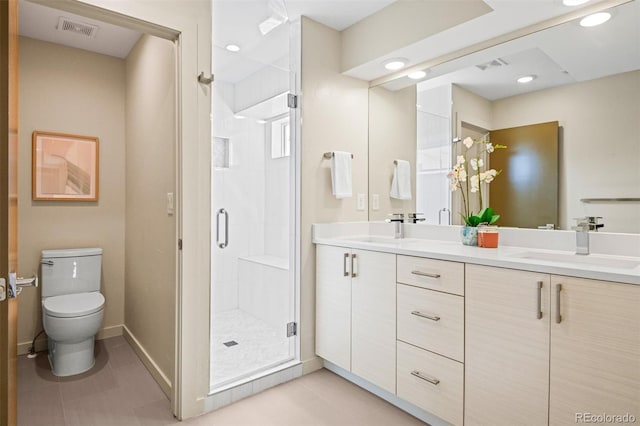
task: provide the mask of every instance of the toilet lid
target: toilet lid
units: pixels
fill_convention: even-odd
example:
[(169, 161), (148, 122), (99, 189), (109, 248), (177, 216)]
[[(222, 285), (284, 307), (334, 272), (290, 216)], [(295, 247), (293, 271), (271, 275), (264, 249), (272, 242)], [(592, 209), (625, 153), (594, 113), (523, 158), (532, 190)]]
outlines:
[(72, 317), (85, 316), (97, 312), (103, 308), (105, 300), (103, 295), (99, 292), (89, 292), (85, 293), (79, 293), (55, 296), (44, 299), (43, 304), (43, 309), (46, 314), (55, 317), (68, 318)]

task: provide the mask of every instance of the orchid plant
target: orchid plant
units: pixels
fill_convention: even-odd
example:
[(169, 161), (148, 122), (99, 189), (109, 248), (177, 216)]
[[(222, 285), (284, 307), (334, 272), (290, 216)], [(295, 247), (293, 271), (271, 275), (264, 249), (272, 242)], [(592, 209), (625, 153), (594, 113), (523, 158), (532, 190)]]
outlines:
[[(498, 144), (494, 145), (489, 141), (488, 133), (476, 141), (470, 137), (465, 138), (462, 142), (466, 148), (466, 152), (462, 155), (458, 155), (456, 163), (452, 169), (447, 175), (450, 180), (450, 188), (453, 193), (459, 189), (462, 197), (463, 211), (460, 213), (467, 226), (474, 227), (484, 223), (489, 224), (495, 223), (501, 216), (494, 214), (493, 209), (489, 207), (483, 208), (482, 189), (482, 183), (490, 184), (500, 172), (493, 169), (486, 169), (483, 157), (485, 153), (490, 154), (496, 149), (503, 149), (507, 146)], [(476, 216), (471, 210), (471, 194), (478, 193), (479, 207), (479, 212)], [(471, 150), (474, 145), (479, 149)], [(471, 157), (467, 162), (467, 156)]]

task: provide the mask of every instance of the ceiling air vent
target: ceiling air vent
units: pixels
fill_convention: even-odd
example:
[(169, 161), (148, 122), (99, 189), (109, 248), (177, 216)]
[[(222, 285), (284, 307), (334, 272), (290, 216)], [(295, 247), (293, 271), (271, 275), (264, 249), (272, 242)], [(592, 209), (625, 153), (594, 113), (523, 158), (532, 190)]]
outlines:
[(509, 65), (506, 61), (500, 58), (481, 64), (475, 66), (483, 71), (487, 70), (487, 69), (499, 67)]
[(76, 34), (81, 36), (90, 38), (94, 38), (99, 28), (98, 26), (86, 23), (71, 20), (71, 19), (60, 16), (57, 28), (58, 31), (66, 32)]

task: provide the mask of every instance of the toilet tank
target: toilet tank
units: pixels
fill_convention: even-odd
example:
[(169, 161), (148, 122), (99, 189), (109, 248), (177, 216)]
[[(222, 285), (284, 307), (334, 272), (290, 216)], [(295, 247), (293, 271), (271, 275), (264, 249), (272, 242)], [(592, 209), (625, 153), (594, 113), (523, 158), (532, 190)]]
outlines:
[(42, 284), (42, 298), (53, 296), (76, 293), (99, 291), (100, 287), (102, 248), (80, 248), (78, 249), (44, 250), (41, 252)]

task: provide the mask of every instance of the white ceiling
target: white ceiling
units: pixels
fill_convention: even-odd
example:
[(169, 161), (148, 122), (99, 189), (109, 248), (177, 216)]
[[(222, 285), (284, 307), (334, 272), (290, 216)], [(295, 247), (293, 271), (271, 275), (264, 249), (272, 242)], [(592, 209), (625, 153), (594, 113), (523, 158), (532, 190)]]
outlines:
[[(125, 58), (141, 36), (139, 32), (117, 26), (33, 3), (23, 0), (19, 0), (19, 34), (23, 36), (107, 55), (121, 58)], [(69, 32), (64, 32), (57, 30), (60, 16), (80, 23), (94, 25), (99, 27), (93, 38)]]
[[(421, 87), (453, 81), (490, 99), (494, 99), (573, 81), (580, 81), (610, 74), (615, 70), (638, 69), (640, 36), (640, 1), (621, 6), (611, 21), (588, 32), (572, 23), (541, 32), (432, 68), (429, 75), (429, 83), (421, 83)], [(304, 15), (337, 30), (342, 30), (391, 4), (395, 0), (213, 0), (213, 66), (216, 79), (236, 83), (267, 66), (288, 72), (289, 25), (284, 24), (265, 36), (258, 31), (258, 24), (274, 14), (285, 14), (291, 23)], [(387, 57), (407, 57), (414, 65), (467, 46), (571, 11), (558, 0), (484, 0), (493, 8), (492, 12), (390, 53), (381, 58), (350, 70), (345, 74), (369, 81), (387, 74), (380, 63)], [(25, 1), (20, 0), (20, 35), (124, 58), (142, 34), (137, 32)], [(99, 26), (96, 38), (88, 38), (55, 30), (60, 16)], [(511, 65), (482, 73), (474, 66), (500, 57)], [(509, 83), (525, 69), (540, 77), (527, 87)], [(395, 90), (416, 83), (403, 78), (384, 86)], [(223, 48), (228, 43), (238, 44), (243, 49), (238, 53), (230, 53)], [(485, 80), (477, 80), (479, 73)], [(620, 44), (630, 40), (632, 44)], [(499, 79), (510, 84), (499, 83)], [(599, 0), (592, 0), (586, 6)], [(452, 75), (441, 77), (453, 71)]]
[[(612, 11), (613, 18), (601, 26), (590, 28), (583, 28), (574, 20), (461, 58), (430, 69), (426, 80), (418, 85), (419, 91), (452, 83), (459, 85), (489, 100), (493, 100), (558, 86), (564, 84), (589, 80), (611, 75), (640, 69), (640, 2), (636, 1), (615, 7)], [(414, 84), (407, 77), (384, 86), (390, 89), (396, 89)], [(507, 65), (480, 70), (477, 66), (496, 59), (502, 59)], [(534, 73), (538, 78), (529, 84), (518, 84), (515, 80), (519, 77)]]

